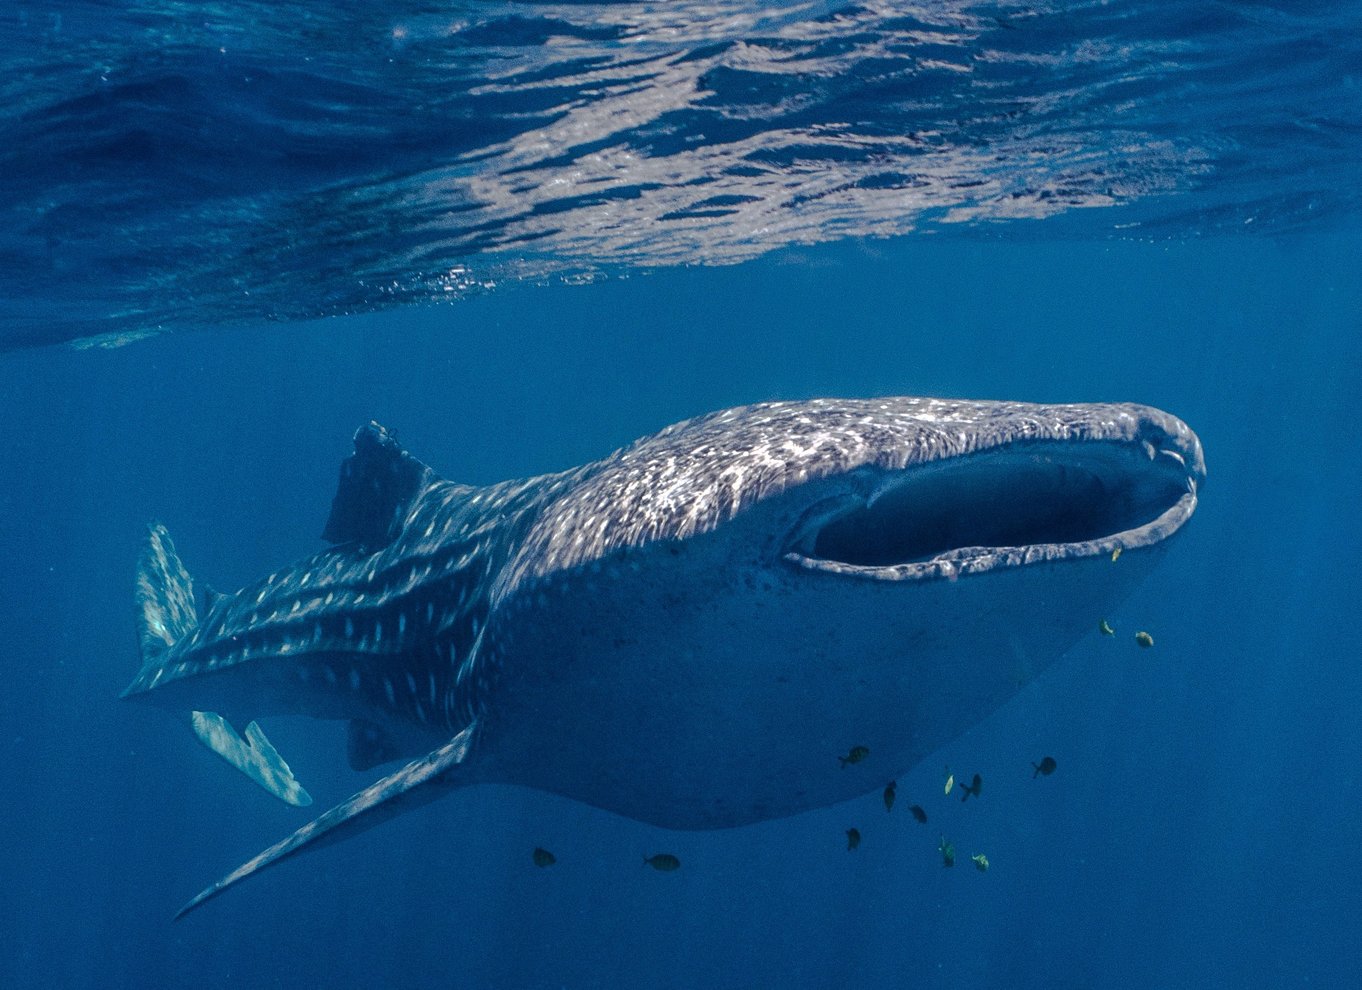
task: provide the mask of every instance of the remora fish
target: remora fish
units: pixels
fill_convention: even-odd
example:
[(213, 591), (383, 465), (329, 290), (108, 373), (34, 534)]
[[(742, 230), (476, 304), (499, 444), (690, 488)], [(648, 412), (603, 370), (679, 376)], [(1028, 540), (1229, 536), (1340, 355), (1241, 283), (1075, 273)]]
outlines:
[[(350, 720), (350, 761), (358, 768), (425, 753), (262, 853), (189, 901), (181, 915), (240, 880), (322, 838), (339, 839), (460, 785), (495, 780), (547, 790), (659, 826), (683, 830), (734, 827), (833, 804), (876, 789), (990, 714), (1073, 644), (1136, 583), (1194, 511), (1205, 470), (1199, 441), (1181, 420), (1152, 408), (1123, 404), (1062, 405), (886, 398), (761, 404), (723, 411), (675, 425), (592, 464), (557, 474), (477, 488), (443, 481), (375, 423), (357, 431), (323, 536), (332, 547), (231, 594), (200, 604), (164, 528), (153, 526), (137, 577), (143, 667), (125, 694), (189, 713), (201, 739), (280, 798), (304, 803), (286, 763), (249, 719), (285, 713)], [(851, 739), (863, 741), (874, 757), (849, 767), (830, 759)]]

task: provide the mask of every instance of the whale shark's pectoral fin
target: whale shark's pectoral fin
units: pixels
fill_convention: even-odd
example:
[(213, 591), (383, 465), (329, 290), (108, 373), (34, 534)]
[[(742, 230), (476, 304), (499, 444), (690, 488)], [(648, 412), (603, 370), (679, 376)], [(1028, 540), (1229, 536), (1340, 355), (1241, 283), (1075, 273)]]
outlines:
[(191, 723), (196, 735), (201, 742), (271, 794), (292, 805), (303, 807), (312, 804), (312, 798), (296, 779), (290, 768), (254, 720), (247, 725), (244, 738), (224, 719), (215, 712), (195, 711), (191, 713)]
[(475, 721), (443, 746), (366, 788), (244, 864), (195, 896), (176, 915), (177, 920), (231, 886), (269, 866), (309, 846), (314, 849), (349, 837), (442, 795), (445, 788), (424, 785), (441, 783), (452, 786), (451, 772), (466, 760), (477, 725)]

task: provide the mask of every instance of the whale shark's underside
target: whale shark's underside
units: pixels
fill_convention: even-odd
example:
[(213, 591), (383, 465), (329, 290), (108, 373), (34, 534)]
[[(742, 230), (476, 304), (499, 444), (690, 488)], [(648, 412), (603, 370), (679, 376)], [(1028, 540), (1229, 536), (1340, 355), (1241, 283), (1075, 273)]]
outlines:
[[(358, 770), (395, 760), (411, 760), (200, 893), (181, 913), (316, 840), (341, 838), (463, 784), (502, 781), (550, 791), (662, 827), (718, 829), (799, 813), (874, 791), (991, 713), (1064, 652), (1137, 583), (1193, 513), (1205, 471), (1199, 440), (1177, 417), (1133, 404), (1046, 405), (909, 398), (760, 403), (679, 423), (592, 464), (556, 474), (476, 488), (442, 480), (375, 423), (357, 431), (323, 535), (331, 547), (229, 595), (197, 594), (163, 527), (153, 526), (140, 564), (137, 586), (143, 666), (124, 696), (146, 699), (186, 716), (201, 740), (273, 794), (300, 806), (311, 800), (253, 719), (293, 713), (349, 721), (349, 760)], [(870, 756), (845, 766), (837, 757), (865, 746)]]

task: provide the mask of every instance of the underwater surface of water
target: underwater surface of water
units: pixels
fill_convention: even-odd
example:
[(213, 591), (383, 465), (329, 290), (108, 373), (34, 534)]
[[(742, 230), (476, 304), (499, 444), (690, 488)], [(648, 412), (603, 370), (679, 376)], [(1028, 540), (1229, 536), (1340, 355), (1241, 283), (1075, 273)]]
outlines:
[(733, 263), (788, 246), (919, 233), (959, 236), (1188, 236), (1333, 225), (1357, 209), (1362, 18), (1355, 3), (1118, 2), (755, 3), (750, 0), (637, 2), (263, 3), (78, 2), (10, 4), (0, 16), (0, 345), (19, 346), (72, 339), (117, 341), (194, 326), (327, 315), (456, 298), (520, 280), (571, 282), (661, 266)]

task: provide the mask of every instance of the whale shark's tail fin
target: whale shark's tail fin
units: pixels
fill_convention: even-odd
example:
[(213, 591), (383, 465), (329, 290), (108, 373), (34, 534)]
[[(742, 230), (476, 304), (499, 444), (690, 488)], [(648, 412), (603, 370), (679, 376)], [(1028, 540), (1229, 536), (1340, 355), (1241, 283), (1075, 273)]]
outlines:
[(239, 867), (196, 895), (175, 916), (177, 920), (230, 887), (265, 868), (306, 848), (317, 849), (360, 833), (395, 816), (443, 795), (449, 788), (458, 784), (457, 769), (467, 760), (478, 726), (476, 720), (442, 746), (361, 791)]
[(152, 525), (139, 560), (136, 582), (136, 603), (141, 656), (143, 666), (138, 681), (159, 672), (165, 654), (173, 645), (197, 626), (198, 620), (192, 580), (181, 562), (165, 527), (158, 523)]
[[(135, 595), (142, 666), (132, 685), (124, 693), (124, 697), (154, 688), (166, 672), (169, 655), (176, 644), (194, 631), (199, 622), (192, 580), (179, 558), (165, 526), (152, 524), (138, 564)], [(215, 712), (195, 711), (190, 713), (190, 725), (201, 742), (270, 793), (291, 805), (306, 806), (313, 800), (255, 722), (248, 724), (244, 737)]]

